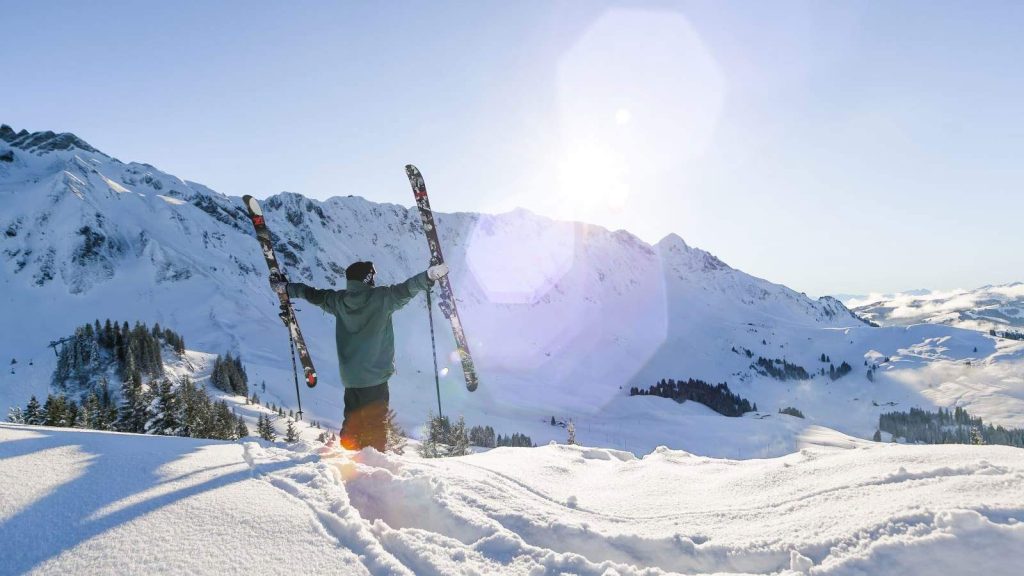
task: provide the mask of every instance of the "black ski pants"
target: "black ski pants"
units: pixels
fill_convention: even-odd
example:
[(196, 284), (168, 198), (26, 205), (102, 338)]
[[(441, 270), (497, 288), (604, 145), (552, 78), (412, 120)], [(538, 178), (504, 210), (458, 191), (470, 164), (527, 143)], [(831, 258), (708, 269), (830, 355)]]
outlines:
[(388, 411), (389, 395), (388, 382), (382, 384), (363, 388), (346, 388), (344, 395), (344, 420), (342, 425), (340, 443), (346, 449), (358, 450), (365, 447), (372, 447), (381, 452), (386, 450), (386, 415)]

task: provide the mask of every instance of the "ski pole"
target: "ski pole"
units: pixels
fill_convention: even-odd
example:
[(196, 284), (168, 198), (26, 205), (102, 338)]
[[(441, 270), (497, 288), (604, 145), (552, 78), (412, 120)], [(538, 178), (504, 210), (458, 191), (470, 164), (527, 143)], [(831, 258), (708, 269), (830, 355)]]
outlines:
[(430, 328), (432, 348), (432, 354), (434, 366), (434, 372), (439, 412), (437, 417), (442, 418), (441, 400), (439, 381), (439, 375), (437, 363), (436, 345), (434, 327), (432, 313), (431, 287), (428, 285), (426, 292), (427, 305)]
[[(298, 421), (302, 421), (303, 412), (301, 406), (301, 398), (299, 385), (298, 381), (296, 360), (295, 357), (295, 345), (294, 338), (290, 329), (288, 329), (289, 336), (291, 357), (293, 365), (293, 374), (295, 385), (297, 399), (298, 409), (297, 413), (298, 417)], [(283, 320), (290, 313), (282, 307), (282, 311), (281, 315)]]

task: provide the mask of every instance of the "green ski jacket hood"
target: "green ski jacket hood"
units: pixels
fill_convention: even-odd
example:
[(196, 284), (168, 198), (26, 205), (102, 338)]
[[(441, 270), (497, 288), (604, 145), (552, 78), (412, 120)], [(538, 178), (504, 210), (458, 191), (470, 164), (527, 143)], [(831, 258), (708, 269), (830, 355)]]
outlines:
[(395, 354), (392, 314), (404, 306), (418, 293), (427, 289), (432, 284), (424, 271), (396, 285), (375, 287), (369, 286), (361, 282), (349, 280), (344, 290), (320, 290), (301, 283), (288, 283), (287, 290), (289, 297), (304, 299), (336, 317), (336, 343), (339, 360), (341, 381), (346, 388), (362, 388), (378, 385), (387, 381), (395, 372), (394, 360)]

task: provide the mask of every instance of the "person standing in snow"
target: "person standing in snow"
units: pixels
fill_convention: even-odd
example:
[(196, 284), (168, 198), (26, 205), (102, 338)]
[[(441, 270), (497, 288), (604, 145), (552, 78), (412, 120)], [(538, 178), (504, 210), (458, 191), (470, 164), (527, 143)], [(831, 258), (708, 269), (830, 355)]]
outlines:
[(448, 273), (447, 264), (439, 264), (398, 284), (377, 287), (374, 281), (376, 272), (371, 262), (356, 262), (346, 269), (346, 288), (342, 290), (316, 289), (304, 284), (284, 281), (274, 283), (273, 288), (278, 291), (286, 291), (289, 297), (304, 299), (336, 317), (336, 343), (340, 367), (341, 380), (344, 386), (344, 416), (340, 441), (343, 448), (355, 450), (370, 446), (384, 453), (386, 442), (386, 417), (389, 401), (388, 380), (395, 371), (394, 333), (391, 315), (406, 304), (418, 293), (426, 289)]

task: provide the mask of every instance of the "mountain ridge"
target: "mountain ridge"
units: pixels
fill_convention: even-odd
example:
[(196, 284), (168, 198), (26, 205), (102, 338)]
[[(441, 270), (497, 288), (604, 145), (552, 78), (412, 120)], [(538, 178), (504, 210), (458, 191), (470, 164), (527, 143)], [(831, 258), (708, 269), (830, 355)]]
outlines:
[[(663, 378), (690, 378), (729, 383), (731, 389), (770, 411), (797, 404), (811, 421), (838, 426), (843, 432), (868, 437), (874, 430), (878, 403), (934, 400), (913, 391), (871, 385), (861, 371), (833, 384), (815, 368), (821, 353), (858, 367), (878, 357), (893, 357), (892, 371), (917, 370), (936, 360), (954, 362), (995, 348), (986, 337), (938, 327), (895, 331), (868, 327), (835, 298), (811, 299), (787, 287), (745, 274), (673, 233), (651, 246), (632, 234), (583, 223), (552, 220), (521, 209), (501, 214), (435, 213), (463, 318), (484, 384), (471, 396), (464, 389), (450, 334), (441, 322), (437, 330), (446, 411), (486, 415), (512, 432), (525, 421), (547, 421), (553, 412), (582, 422), (650, 409), (658, 399), (632, 400), (626, 393), (632, 385), (645, 388)], [(5, 323), (22, 326), (17, 333), (0, 333), (0, 349), (21, 360), (17, 378), (9, 378), (7, 402), (20, 404), (50, 378), (46, 343), (100, 316), (174, 327), (196, 351), (242, 355), (254, 381), (267, 380), (269, 397), (281, 404), (293, 396), (286, 336), (266, 282), (266, 268), (240, 200), (138, 162), (124, 163), (100, 152), (77, 147), (27, 153), (3, 140), (0, 153), (14, 152), (13, 162), (0, 162), (0, 280), (4, 284)], [(262, 200), (276, 250), (292, 280), (326, 288), (344, 287), (344, 266), (357, 259), (376, 262), (379, 283), (395, 283), (424, 269), (430, 260), (416, 208), (374, 202), (351, 194), (316, 201), (294, 192), (281, 192)], [(398, 373), (393, 382), (403, 424), (412, 429), (435, 403), (425, 303), (421, 297), (395, 315)], [(301, 302), (298, 316), (323, 383), (303, 405), (314, 418), (329, 419), (342, 412), (331, 318)], [(799, 387), (767, 378), (753, 366), (758, 358), (786, 360), (807, 368), (812, 377)], [(789, 427), (770, 425), (778, 442), (751, 454), (774, 453), (794, 444)], [(629, 444), (631, 431), (605, 432), (605, 446)], [(841, 388), (856, 406), (842, 408), (828, 397)], [(929, 339), (952, 339), (932, 356)], [(657, 417), (680, 418), (671, 403)], [(434, 206), (444, 205), (444, 196), (435, 192)]]

